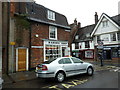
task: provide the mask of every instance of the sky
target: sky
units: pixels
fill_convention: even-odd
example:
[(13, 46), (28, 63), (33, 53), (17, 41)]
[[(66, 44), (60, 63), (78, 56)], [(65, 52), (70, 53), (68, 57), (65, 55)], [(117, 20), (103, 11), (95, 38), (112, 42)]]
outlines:
[(107, 15), (111, 17), (117, 15), (118, 13), (118, 3), (120, 0), (35, 0), (36, 2), (37, 3), (42, 5), (50, 9), (66, 16), (69, 24), (72, 24), (73, 23), (75, 18), (76, 18), (78, 22), (80, 22), (82, 27), (89, 25), (94, 24), (95, 20), (94, 22), (94, 16), (96, 11), (98, 14), (99, 19), (102, 13), (106, 13)]

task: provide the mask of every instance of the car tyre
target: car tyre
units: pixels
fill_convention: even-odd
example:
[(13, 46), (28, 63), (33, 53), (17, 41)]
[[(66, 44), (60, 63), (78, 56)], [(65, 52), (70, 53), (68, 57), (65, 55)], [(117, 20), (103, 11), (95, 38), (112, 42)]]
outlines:
[(62, 72), (58, 72), (56, 75), (55, 80), (58, 82), (63, 82), (65, 79), (65, 74)]
[(87, 72), (88, 75), (91, 76), (92, 76), (94, 71), (92, 67), (88, 67)]

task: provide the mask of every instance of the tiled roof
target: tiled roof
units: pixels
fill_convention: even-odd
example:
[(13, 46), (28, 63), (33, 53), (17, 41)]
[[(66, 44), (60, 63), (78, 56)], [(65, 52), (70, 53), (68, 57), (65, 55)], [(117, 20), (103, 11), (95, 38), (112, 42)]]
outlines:
[[(61, 27), (65, 28), (70, 29), (69, 24), (68, 26), (67, 18), (63, 15), (54, 11), (47, 8), (39, 4), (38, 4), (31, 2), (27, 2), (24, 4), (25, 8), (23, 9), (22, 10), (22, 6), (23, 8), (22, 3), (20, 7), (22, 11), (21, 12), (21, 13), (25, 13), (28, 14), (29, 18), (29, 19), (33, 20), (37, 22), (45, 23), (46, 24), (50, 24)], [(55, 21), (51, 20), (50, 21), (47, 17), (47, 10), (49, 10), (55, 13)], [(19, 8), (18, 5), (17, 7)]]
[(83, 41), (91, 40), (91, 38), (86, 36), (89, 35), (92, 33), (92, 32), (95, 26), (95, 24), (91, 24), (93, 25), (89, 25), (81, 28), (80, 27), (76, 35), (79, 35), (79, 39), (75, 40), (74, 38), (74, 42), (78, 42)]
[(116, 24), (120, 26), (120, 14), (112, 17), (111, 18)]

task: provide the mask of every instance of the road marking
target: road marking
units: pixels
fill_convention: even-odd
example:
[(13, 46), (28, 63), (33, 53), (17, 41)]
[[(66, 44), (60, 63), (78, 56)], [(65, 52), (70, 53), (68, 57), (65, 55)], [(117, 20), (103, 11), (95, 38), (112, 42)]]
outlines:
[(59, 88), (58, 85), (55, 85), (48, 88), (51, 89), (61, 90), (63, 90)]
[(55, 89), (58, 90), (63, 90), (59, 87), (63, 86), (61, 87), (68, 89), (75, 86), (79, 85), (88, 81), (88, 79), (84, 79), (86, 80), (74, 80), (70, 82), (63, 83), (59, 85), (47, 86), (41, 88)]
[(74, 85), (66, 84), (62, 84), (62, 86), (68, 89), (68, 88), (76, 86)]

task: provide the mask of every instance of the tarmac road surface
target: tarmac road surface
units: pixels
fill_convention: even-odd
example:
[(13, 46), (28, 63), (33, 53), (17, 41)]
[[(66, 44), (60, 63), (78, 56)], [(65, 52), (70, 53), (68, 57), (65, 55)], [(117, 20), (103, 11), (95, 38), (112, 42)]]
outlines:
[(15, 83), (11, 83), (5, 84), (4, 83), (3, 88), (33, 88), (48, 89), (60, 90), (65, 89), (71, 89), (75, 88), (73, 89), (77, 88), (75, 89), (84, 88), (119, 88), (120, 82), (119, 83), (120, 79), (119, 77), (118, 79), (118, 75), (120, 78), (119, 74), (120, 76), (119, 72), (113, 70), (109, 71), (111, 70), (103, 70), (101, 71), (96, 71), (93, 76), (87, 76), (86, 74), (74, 76), (75, 77), (70, 77), (66, 79), (63, 83), (58, 83), (53, 80), (45, 80), (36, 78), (31, 80), (21, 81)]

